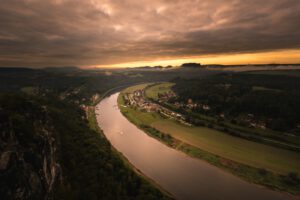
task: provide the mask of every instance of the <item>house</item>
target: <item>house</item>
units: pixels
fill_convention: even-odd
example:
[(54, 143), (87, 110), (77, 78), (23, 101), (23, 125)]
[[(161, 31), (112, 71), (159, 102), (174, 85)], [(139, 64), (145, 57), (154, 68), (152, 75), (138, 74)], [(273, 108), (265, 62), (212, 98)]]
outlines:
[(175, 102), (175, 104), (174, 104), (176, 108), (180, 108), (180, 106), (181, 106), (179, 102)]
[(206, 105), (203, 105), (202, 109), (203, 107), (203, 110), (207, 111), (210, 110), (210, 106)]

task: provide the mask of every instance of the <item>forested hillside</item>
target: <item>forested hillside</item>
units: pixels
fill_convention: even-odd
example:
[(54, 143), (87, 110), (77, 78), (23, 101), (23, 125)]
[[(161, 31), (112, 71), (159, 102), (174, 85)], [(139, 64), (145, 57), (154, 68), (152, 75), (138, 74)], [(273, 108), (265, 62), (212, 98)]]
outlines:
[[(179, 101), (186, 102), (190, 99), (202, 105), (206, 105), (210, 109), (203, 110), (203, 107), (197, 107), (194, 111), (212, 116), (225, 116), (226, 119), (231, 119), (233, 123), (238, 123), (242, 125), (247, 125), (247, 122), (251, 121), (254, 123), (261, 123), (267, 128), (279, 131), (285, 131), (298, 133), (300, 122), (300, 80), (298, 77), (278, 74), (272, 75), (268, 74), (235, 73), (231, 74), (217, 75), (216, 76), (203, 79), (175, 79), (176, 84), (173, 88), (175, 92), (179, 95)], [(291, 70), (290, 74), (295, 73)]]
[(141, 178), (128, 167), (112, 149), (107, 140), (100, 134), (90, 129), (86, 120), (84, 112), (71, 103), (66, 103), (52, 97), (51, 99), (47, 98), (27, 97), (15, 95), (1, 95), (0, 100), (1, 153), (0, 172), (0, 196), (4, 199), (113, 199), (167, 199), (165, 195)]

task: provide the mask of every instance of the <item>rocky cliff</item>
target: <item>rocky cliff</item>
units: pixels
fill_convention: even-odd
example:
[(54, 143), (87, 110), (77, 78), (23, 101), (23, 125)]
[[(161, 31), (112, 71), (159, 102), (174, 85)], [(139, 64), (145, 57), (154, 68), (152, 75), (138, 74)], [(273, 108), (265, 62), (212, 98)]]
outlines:
[(17, 96), (4, 96), (0, 94), (0, 200), (28, 200), (51, 200), (55, 199), (86, 200), (106, 200), (110, 199), (119, 200), (148, 200), (171, 199), (139, 176), (121, 160), (118, 153), (113, 150), (109, 142), (105, 139), (100, 131), (96, 131), (91, 129), (85, 117), (84, 111), (75, 104), (57, 99), (52, 96), (47, 97)]
[(47, 108), (21, 98), (9, 96), (0, 97), (0, 195), (1, 199), (52, 199), (54, 187), (61, 181), (61, 173), (60, 166), (57, 161), (55, 132), (47, 113)]

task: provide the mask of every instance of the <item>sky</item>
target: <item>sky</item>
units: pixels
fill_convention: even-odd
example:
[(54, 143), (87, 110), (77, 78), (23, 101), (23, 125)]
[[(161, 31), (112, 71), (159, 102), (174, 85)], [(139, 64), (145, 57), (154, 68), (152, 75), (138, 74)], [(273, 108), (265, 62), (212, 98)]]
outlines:
[(34, 67), (57, 66), (106, 67), (120, 67), (154, 65), (178, 65), (185, 62), (199, 62), (205, 64), (251, 64), (274, 63), (300, 63), (300, 0), (294, 0), (155, 0), (0, 0), (0, 66), (23, 66)]

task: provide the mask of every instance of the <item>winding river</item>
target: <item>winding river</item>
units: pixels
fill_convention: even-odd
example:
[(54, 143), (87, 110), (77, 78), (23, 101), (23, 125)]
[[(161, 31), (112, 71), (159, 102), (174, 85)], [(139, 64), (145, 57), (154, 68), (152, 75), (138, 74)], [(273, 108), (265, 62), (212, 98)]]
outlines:
[(178, 199), (185, 200), (220, 200), (224, 199), (237, 200), (282, 200), (293, 199), (286, 194), (275, 192), (253, 184), (248, 183), (201, 160), (192, 158), (161, 143), (143, 132), (125, 118), (117, 107), (117, 100), (119, 93), (115, 93), (101, 101), (96, 107), (97, 120), (99, 125), (108, 139), (115, 148), (119, 151), (140, 171)]

